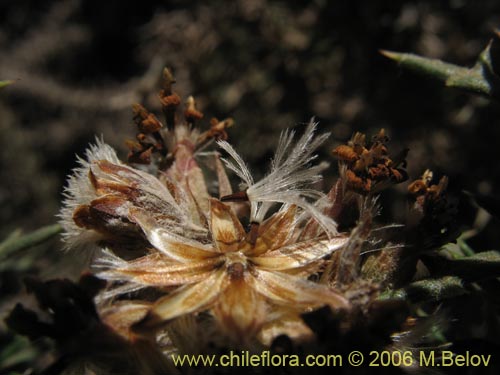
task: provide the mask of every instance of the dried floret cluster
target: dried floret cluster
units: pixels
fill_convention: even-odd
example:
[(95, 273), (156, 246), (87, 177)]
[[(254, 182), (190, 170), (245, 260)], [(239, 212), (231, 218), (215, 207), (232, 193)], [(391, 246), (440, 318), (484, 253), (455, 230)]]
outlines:
[(343, 173), (347, 186), (351, 189), (362, 194), (366, 194), (379, 191), (386, 187), (388, 183), (399, 183), (404, 181), (408, 178), (405, 169), (405, 159), (407, 150), (400, 153), (397, 157), (393, 158), (389, 156), (386, 144), (389, 140), (385, 133), (384, 129), (381, 129), (378, 134), (374, 136), (372, 142), (369, 147), (366, 147), (366, 136), (358, 131), (346, 145), (340, 145), (333, 150), (333, 155), (341, 161), (346, 167), (340, 169)]

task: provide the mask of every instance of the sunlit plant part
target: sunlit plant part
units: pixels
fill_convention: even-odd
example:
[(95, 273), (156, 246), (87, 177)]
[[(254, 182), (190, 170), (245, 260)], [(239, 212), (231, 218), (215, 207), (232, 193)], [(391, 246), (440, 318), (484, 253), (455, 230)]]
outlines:
[[(312, 120), (297, 141), (293, 132), (286, 131), (282, 135), (268, 174), (261, 181), (255, 181), (242, 159), (226, 140), (225, 128), (231, 125), (230, 121), (211, 120), (211, 129), (201, 133), (193, 124), (201, 117), (194, 106), (194, 100), (189, 98), (185, 113), (186, 123), (177, 123), (170, 115), (167, 129), (142, 107), (134, 106), (140, 145), (130, 151), (129, 160), (152, 165), (143, 170), (121, 163), (113, 149), (100, 140), (87, 151), (86, 160), (80, 159), (80, 165), (70, 179), (61, 216), (68, 247), (91, 245), (102, 248), (93, 261), (99, 276), (111, 282), (110, 287), (97, 297), (106, 312), (108, 322), (118, 322), (117, 315), (129, 322), (130, 332), (151, 332), (180, 317), (207, 311), (213, 316), (222, 333), (234, 342), (241, 344), (250, 343), (257, 338), (269, 344), (277, 334), (285, 333), (292, 337), (308, 334), (299, 314), (327, 304), (335, 310), (350, 308), (350, 302), (331, 285), (311, 281), (310, 277), (322, 271), (332, 254), (348, 241), (347, 235), (337, 233), (335, 221), (324, 213), (329, 199), (315, 188), (327, 163), (313, 164), (316, 149), (327, 139), (328, 134), (315, 136), (316, 125)], [(211, 154), (221, 200), (211, 197), (207, 189), (209, 185), (197, 161), (206, 145), (214, 139), (233, 158), (223, 162), (243, 180), (242, 192), (233, 193), (223, 165), (217, 153)], [(238, 216), (243, 214), (233, 199), (250, 205), (249, 228), (247, 232)], [(171, 113), (173, 104), (178, 102), (176, 93), (163, 92), (164, 111)], [(125, 298), (131, 292), (135, 293), (129, 309), (124, 308)], [(137, 319), (128, 319), (123, 315), (133, 310)], [(146, 291), (152, 288), (158, 291), (153, 299)]]

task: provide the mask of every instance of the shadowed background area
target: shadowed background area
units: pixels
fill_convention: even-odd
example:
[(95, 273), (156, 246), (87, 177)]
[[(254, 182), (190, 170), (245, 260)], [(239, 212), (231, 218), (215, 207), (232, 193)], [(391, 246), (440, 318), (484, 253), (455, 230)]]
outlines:
[[(408, 170), (411, 178), (416, 178), (427, 168), (449, 176), (453, 188), (495, 194), (499, 192), (492, 182), (500, 177), (500, 169), (494, 167), (500, 155), (496, 145), (500, 129), (495, 123), (500, 116), (499, 105), (482, 98), (443, 88), (440, 84), (400, 70), (396, 65), (379, 54), (379, 49), (413, 52), (462, 65), (472, 65), (500, 22), (500, 5), (495, 1), (469, 2), (459, 0), (439, 1), (290, 1), (242, 0), (231, 2), (163, 1), (147, 0), (139, 2), (80, 0), (34, 2), (18, 0), (1, 2), (0, 10), (0, 78), (17, 80), (0, 94), (1, 180), (0, 195), (2, 236), (19, 227), (30, 229), (53, 222), (59, 207), (65, 177), (76, 164), (75, 154), (82, 155), (88, 143), (101, 134), (125, 156), (124, 140), (133, 136), (131, 104), (138, 101), (158, 113), (160, 108), (157, 98), (162, 66), (171, 66), (177, 80), (176, 91), (185, 99), (190, 93), (195, 96), (208, 124), (210, 117), (234, 117), (236, 124), (229, 132), (230, 140), (260, 175), (269, 160), (281, 129), (309, 121), (313, 115), (320, 123), (320, 130), (333, 133), (321, 156), (327, 157), (333, 147), (348, 140), (355, 130), (373, 135), (381, 127), (388, 129), (394, 151), (410, 147)], [(405, 216), (404, 184), (383, 201), (385, 219), (398, 220)], [(332, 157), (332, 168), (327, 180), (331, 182), (338, 172)]]

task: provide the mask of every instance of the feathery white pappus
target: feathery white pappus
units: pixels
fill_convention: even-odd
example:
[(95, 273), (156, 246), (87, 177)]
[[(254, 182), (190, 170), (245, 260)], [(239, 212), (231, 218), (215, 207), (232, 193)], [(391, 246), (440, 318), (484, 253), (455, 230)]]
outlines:
[[(301, 208), (318, 222), (329, 236), (337, 235), (337, 226), (334, 220), (322, 214), (320, 204), (325, 194), (310, 187), (322, 179), (321, 172), (327, 168), (329, 164), (325, 162), (314, 165), (309, 165), (318, 157), (314, 153), (329, 137), (330, 133), (325, 133), (318, 136), (313, 136), (318, 125), (311, 119), (302, 136), (294, 143), (295, 131), (285, 130), (281, 135), (276, 152), (272, 160), (269, 173), (259, 181), (255, 182), (248, 167), (241, 157), (227, 141), (217, 141), (218, 145), (230, 155), (233, 160), (222, 159), (228, 168), (234, 172), (242, 181), (240, 188), (245, 191), (251, 206), (250, 222), (260, 223), (264, 220), (269, 209), (276, 203), (295, 205)], [(317, 205), (311, 203), (306, 200), (311, 198)]]

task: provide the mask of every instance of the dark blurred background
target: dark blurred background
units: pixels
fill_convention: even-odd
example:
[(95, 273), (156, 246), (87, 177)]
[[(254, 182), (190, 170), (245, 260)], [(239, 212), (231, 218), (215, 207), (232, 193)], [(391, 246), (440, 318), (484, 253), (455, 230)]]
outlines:
[[(230, 130), (230, 140), (256, 170), (269, 161), (280, 130), (306, 122), (314, 115), (320, 123), (320, 130), (333, 133), (322, 155), (327, 158), (330, 149), (350, 138), (354, 130), (373, 134), (383, 126), (390, 135), (394, 152), (409, 146), (408, 169), (411, 178), (417, 178), (427, 168), (449, 175), (453, 189), (497, 195), (499, 188), (492, 182), (500, 180), (499, 105), (486, 99), (444, 88), (440, 84), (403, 71), (379, 53), (379, 49), (412, 52), (470, 67), (500, 24), (500, 3), (495, 0), (471, 1), (458, 0), (382, 1), (279, 1), (257, 0), (216, 1), (166, 1), (72, 0), (46, 1), (2, 0), (0, 4), (0, 79), (12, 79), (17, 81), (0, 92), (0, 140), (1, 144), (0, 233), (2, 237), (16, 228), (32, 229), (55, 221), (66, 176), (76, 164), (75, 154), (82, 154), (97, 133), (125, 154), (124, 140), (134, 136), (130, 104), (139, 102), (158, 112), (159, 104), (156, 98), (163, 66), (171, 66), (177, 79), (176, 91), (184, 98), (193, 93), (206, 117), (233, 117), (237, 125)], [(406, 184), (383, 198), (385, 220), (401, 220), (405, 214), (404, 197)], [(332, 165), (327, 181), (332, 182), (337, 172), (335, 161)]]

